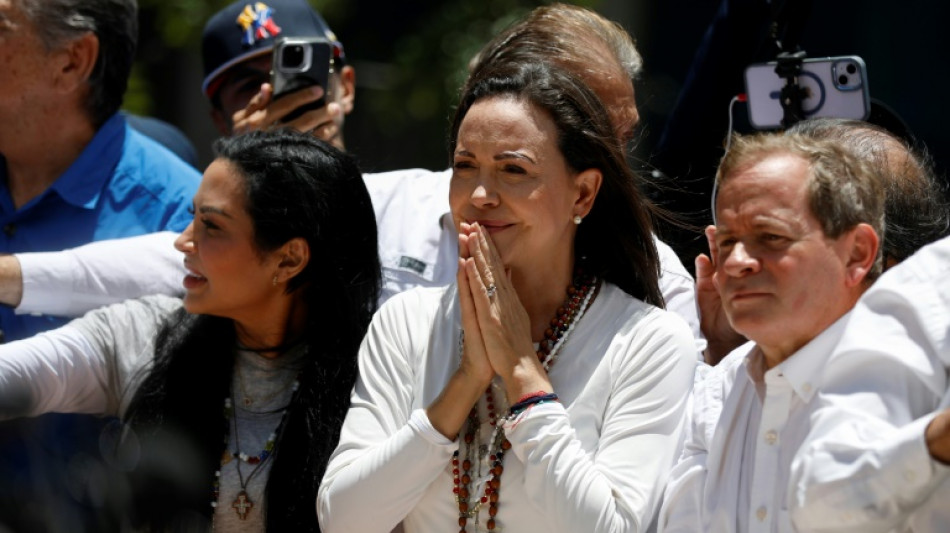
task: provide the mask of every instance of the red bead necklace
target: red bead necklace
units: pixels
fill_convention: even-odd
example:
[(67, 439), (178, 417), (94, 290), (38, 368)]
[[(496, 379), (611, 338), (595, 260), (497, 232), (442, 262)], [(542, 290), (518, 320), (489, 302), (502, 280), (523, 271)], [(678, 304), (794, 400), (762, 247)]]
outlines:
[[(495, 530), (504, 458), (511, 446), (502, 429), (496, 414), (491, 383), (484, 394), (489, 423), (492, 428), (492, 435), (483, 453), (478, 453), (480, 424), (477, 402), (468, 415), (464, 435), (451, 460), (453, 479), (453, 494), (459, 509), (459, 533), (465, 533), (469, 520), (474, 519), (477, 528), (480, 510), (487, 504), (489, 517), (484, 527), (490, 531)], [(565, 302), (557, 311), (545, 333), (545, 339), (540, 342), (536, 354), (547, 372), (554, 363), (558, 352), (577, 322), (583, 315), (596, 293), (598, 285), (595, 277), (585, 275), (578, 269), (575, 273), (572, 285), (568, 287)], [(477, 482), (473, 488), (472, 468), (476, 463), (480, 464), (486, 456), (491, 467), (488, 472), (490, 476), (484, 483), (483, 489), (479, 490)], [(459, 337), (459, 355), (461, 356), (464, 344), (463, 335)], [(477, 498), (472, 505), (473, 493), (482, 493)]]

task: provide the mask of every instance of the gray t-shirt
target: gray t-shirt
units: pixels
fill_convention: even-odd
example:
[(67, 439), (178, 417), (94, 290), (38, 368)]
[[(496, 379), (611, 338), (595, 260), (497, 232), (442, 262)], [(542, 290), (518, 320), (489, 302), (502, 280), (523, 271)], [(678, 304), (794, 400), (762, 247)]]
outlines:
[[(297, 347), (277, 359), (266, 358), (252, 351), (236, 349), (235, 371), (232, 377), (232, 416), (225, 456), (220, 471), (219, 497), (214, 515), (214, 528), (223, 531), (264, 531), (263, 494), (271, 464), (270, 458), (257, 466), (231, 457), (236, 450), (249, 456), (259, 456), (269, 438), (276, 430), (293, 393), (293, 385), (304, 362), (302, 348)], [(94, 403), (105, 407), (97, 413), (123, 416), (152, 364), (155, 338), (167, 318), (181, 307), (181, 300), (164, 296), (152, 296), (99, 309), (67, 325), (79, 331), (87, 343), (68, 350), (54, 350), (58, 357), (81, 361), (101, 387), (95, 394), (102, 395), (101, 400)], [(238, 494), (244, 490), (251, 505), (246, 507), (245, 519), (241, 519), (236, 508)], [(68, 411), (60, 406), (57, 411)]]

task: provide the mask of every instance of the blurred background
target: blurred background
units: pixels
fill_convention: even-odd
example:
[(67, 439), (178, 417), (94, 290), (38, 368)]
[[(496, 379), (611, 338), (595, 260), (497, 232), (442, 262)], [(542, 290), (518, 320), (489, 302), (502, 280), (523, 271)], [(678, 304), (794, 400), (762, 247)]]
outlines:
[[(435, 169), (447, 167), (445, 138), (453, 104), (469, 58), (498, 30), (542, 2), (523, 0), (416, 0), (409, 2), (385, 2), (378, 0), (311, 0), (344, 44), (349, 61), (357, 71), (356, 110), (346, 119), (345, 142), (367, 172), (415, 167)], [(950, 80), (943, 55), (950, 50), (945, 26), (950, 10), (946, 2), (914, 0), (898, 3), (885, 0), (830, 0), (814, 2), (800, 41), (810, 57), (859, 54), (867, 64), (871, 96), (892, 108), (933, 154), (939, 175), (946, 176), (950, 157), (945, 129), (950, 115), (944, 94)], [(140, 0), (141, 21), (139, 54), (124, 108), (132, 112), (160, 118), (182, 129), (197, 147), (201, 168), (210, 161), (210, 144), (216, 135), (208, 116), (209, 105), (200, 90), (201, 70), (199, 47), (201, 30), (209, 16), (229, 2), (221, 0)], [(643, 124), (634, 154), (639, 163), (655, 162), (656, 148), (707, 29), (721, 3), (714, 0), (584, 0), (573, 3), (589, 7), (622, 24), (633, 35), (644, 58), (645, 72), (635, 86)], [(742, 91), (741, 71), (724, 69), (715, 82)], [(711, 101), (707, 112), (726, 121), (728, 99)], [(740, 26), (729, 29), (739, 41), (762, 28)], [(765, 0), (732, 0), (730, 9), (742, 11)], [(774, 57), (774, 50), (764, 49), (753, 51), (762, 61)]]

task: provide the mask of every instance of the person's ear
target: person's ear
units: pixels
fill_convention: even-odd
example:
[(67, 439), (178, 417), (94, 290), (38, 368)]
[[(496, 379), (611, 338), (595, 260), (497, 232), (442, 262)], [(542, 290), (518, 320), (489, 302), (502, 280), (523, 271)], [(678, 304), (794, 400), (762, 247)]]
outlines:
[(603, 178), (601, 171), (595, 168), (591, 168), (577, 174), (574, 178), (577, 193), (577, 197), (574, 204), (572, 216), (580, 216), (582, 219), (588, 215), (592, 208), (596, 197), (602, 184)]
[(309, 263), (310, 257), (309, 245), (305, 239), (298, 237), (292, 239), (283, 245), (276, 253), (279, 258), (277, 278), (279, 282), (287, 282), (304, 270)]
[(91, 77), (99, 55), (99, 38), (92, 32), (88, 32), (68, 42), (60, 49), (49, 55), (54, 63), (57, 87), (64, 93), (72, 93), (86, 84)]
[(849, 287), (857, 286), (868, 281), (867, 277), (874, 267), (878, 254), (880, 243), (879, 237), (871, 226), (862, 222), (849, 232), (847, 239), (849, 243), (849, 252), (846, 265), (846, 282)]
[(344, 115), (352, 112), (355, 102), (355, 71), (352, 66), (347, 65), (341, 69), (339, 77), (340, 80), (339, 87), (340, 94), (337, 100), (342, 107)]

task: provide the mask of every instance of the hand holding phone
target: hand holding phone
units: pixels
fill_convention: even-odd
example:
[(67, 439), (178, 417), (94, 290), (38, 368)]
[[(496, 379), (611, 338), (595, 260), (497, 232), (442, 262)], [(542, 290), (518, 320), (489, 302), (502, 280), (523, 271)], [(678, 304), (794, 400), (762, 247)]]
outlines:
[(303, 132), (314, 132), (316, 136), (328, 141), (338, 134), (338, 131), (323, 131), (332, 125), (334, 130), (338, 130), (337, 118), (343, 112), (338, 104), (332, 103), (301, 114), (292, 120), (286, 118), (300, 108), (323, 99), (323, 88), (316, 86), (301, 89), (286, 95), (278, 101), (273, 100), (273, 88), (270, 83), (265, 83), (244, 108), (237, 111), (231, 118), (231, 134), (238, 134), (277, 127), (288, 127)]
[(321, 108), (332, 98), (330, 94), (329, 79), (332, 67), (333, 45), (323, 37), (287, 37), (276, 40), (274, 47), (272, 69), (273, 100), (277, 101), (306, 87), (318, 86), (323, 88), (324, 96), (318, 100), (296, 109), (283, 118), (284, 123), (292, 121), (308, 111)]

